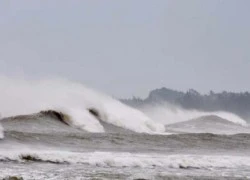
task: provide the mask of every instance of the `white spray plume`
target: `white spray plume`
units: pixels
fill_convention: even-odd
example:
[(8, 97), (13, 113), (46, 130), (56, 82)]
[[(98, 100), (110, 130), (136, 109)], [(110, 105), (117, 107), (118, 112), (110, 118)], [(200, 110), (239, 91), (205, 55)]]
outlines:
[(160, 133), (164, 132), (164, 126), (153, 121), (140, 111), (127, 106), (116, 100), (108, 96), (85, 87), (82, 84), (60, 79), (36, 81), (30, 81), (18, 79), (14, 79), (0, 76), (0, 113), (5, 117), (35, 113), (44, 110), (50, 109), (62, 112), (70, 116), (71, 124), (88, 131), (93, 132), (104, 132), (104, 129), (97, 119), (90, 114), (88, 110), (89, 108), (93, 108), (99, 112), (103, 121), (137, 132), (154, 133)]
[[(234, 114), (225, 112), (202, 112), (195, 110), (186, 110), (179, 107), (167, 104), (156, 106), (147, 106), (140, 109), (141, 111), (131, 108), (108, 96), (85, 87), (82, 84), (60, 79), (54, 79), (38, 81), (31, 81), (9, 78), (0, 76), (0, 113), (5, 117), (13, 116), (17, 115), (30, 114), (49, 109), (65, 113), (70, 116), (71, 124), (72, 125), (90, 132), (104, 132), (104, 128), (96, 118), (89, 113), (88, 109), (92, 108), (98, 111), (99, 115), (103, 121), (124, 128), (137, 132), (154, 133), (163, 133), (165, 129), (163, 125), (185, 121), (207, 115), (215, 115), (235, 123), (243, 125), (247, 124), (244, 120)], [(0, 137), (3, 137), (3, 131), (0, 126)]]
[(238, 116), (232, 113), (219, 111), (215, 112), (204, 112), (196, 110), (187, 110), (175, 105), (169, 104), (165, 103), (167, 104), (161, 105), (150, 105), (140, 108), (141, 111), (151, 118), (156, 120), (161, 123), (166, 125), (185, 121), (197, 118), (203, 116), (205, 116), (214, 115), (234, 123), (239, 124), (245, 126), (247, 126), (247, 122)]

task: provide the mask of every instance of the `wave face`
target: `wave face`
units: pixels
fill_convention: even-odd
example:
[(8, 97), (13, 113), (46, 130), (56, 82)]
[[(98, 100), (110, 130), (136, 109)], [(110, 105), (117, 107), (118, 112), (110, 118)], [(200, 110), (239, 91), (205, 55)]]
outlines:
[[(127, 106), (116, 100), (108, 96), (85, 87), (79, 83), (75, 83), (64, 80), (52, 80), (36, 81), (16, 80), (4, 77), (0, 77), (0, 87), (1, 91), (0, 98), (1, 99), (0, 106), (0, 112), (3, 117), (7, 117), (31, 114), (42, 111), (51, 110), (61, 113), (65, 116), (69, 125), (90, 132), (105, 132), (104, 128), (99, 121), (100, 120), (118, 127), (141, 133), (161, 133), (165, 130), (164, 126), (153, 121), (140, 111)], [(90, 111), (91, 109), (98, 113), (96, 118)]]
[[(75, 179), (79, 178), (88, 179), (132, 179), (156, 179), (164, 173), (174, 174), (183, 174), (183, 177), (193, 175), (200, 177), (213, 175), (217, 173), (218, 177), (222, 177), (221, 173), (236, 173), (225, 177), (238, 176), (243, 177), (250, 176), (250, 143), (249, 139), (250, 134), (223, 135), (219, 134), (225, 130), (235, 133), (247, 133), (246, 122), (233, 114), (222, 112), (215, 112), (211, 113), (185, 110), (175, 106), (155, 106), (138, 109), (131, 108), (108, 96), (85, 87), (80, 84), (62, 80), (28, 81), (0, 77), (0, 111), (1, 115), (0, 138), (3, 138), (3, 127), (5, 132), (4, 139), (0, 141), (0, 179), (14, 175), (21, 176), (25, 179)], [(218, 134), (210, 134), (205, 132), (215, 133), (218, 129)], [(166, 130), (172, 134), (166, 136)], [(135, 176), (138, 172), (143, 175)]]
[[(163, 105), (146, 106), (136, 109), (125, 105), (111, 97), (88, 88), (78, 83), (71, 82), (64, 80), (53, 80), (31, 81), (12, 79), (4, 77), (0, 77), (0, 86), (1, 90), (0, 97), (0, 114), (4, 117), (3, 126), (15, 131), (17, 127), (28, 133), (32, 130), (43, 133), (41, 129), (45, 127), (47, 131), (55, 131), (55, 129), (65, 129), (65, 131), (74, 131), (73, 128), (87, 132), (97, 133), (110, 132), (122, 132), (126, 133), (130, 132), (147, 133), (166, 133), (165, 125), (188, 121), (188, 120), (195, 119), (206, 116), (216, 116), (225, 120), (221, 124), (225, 123), (221, 127), (227, 129), (220, 131), (223, 133), (229, 134), (240, 133), (242, 129), (237, 127), (240, 131), (234, 131), (233, 125), (227, 126), (229, 121), (235, 125), (248, 126), (246, 122), (235, 114), (224, 112), (202, 112), (195, 110), (186, 110), (176, 106), (167, 104)], [(178, 124), (179, 128), (174, 127), (173, 132), (178, 132), (183, 125), (184, 132), (199, 133), (205, 132), (212, 133), (219, 133), (220, 128), (213, 126), (208, 130), (201, 131), (200, 125), (190, 131), (185, 131), (187, 124), (183, 124)], [(0, 137), (3, 138), (3, 131), (0, 127)], [(14, 118), (5, 118), (7, 117), (16, 117)], [(72, 128), (66, 127), (66, 125), (72, 127)], [(61, 122), (55, 120), (60, 120)]]
[(180, 133), (204, 133), (223, 134), (229, 134), (246, 133), (250, 133), (250, 128), (248, 127), (237, 124), (222, 118), (218, 116), (212, 115), (208, 115), (210, 116), (204, 116), (186, 121), (172, 124), (166, 125), (166, 131)]
[(216, 111), (218, 112), (204, 112), (196, 110), (187, 110), (177, 106), (170, 104), (164, 104), (162, 105), (149, 105), (141, 107), (139, 109), (152, 119), (156, 119), (161, 123), (166, 124), (164, 125), (170, 124), (187, 121), (191, 119), (193, 119), (205, 116), (217, 116), (223, 119), (230, 121), (230, 122), (244, 126), (248, 126), (247, 122), (238, 116), (232, 113), (228, 112)]
[(57, 112), (49, 112), (51, 113), (45, 112), (39, 112), (41, 113), (37, 113), (28, 115), (21, 115), (2, 119), (2, 127), (3, 125), (5, 131), (7, 132), (11, 131), (12, 132), (17, 131), (15, 132), (29, 133), (50, 134), (61, 134), (78, 133), (85, 132), (84, 130), (76, 128), (73, 127), (68, 124), (67, 123), (66, 119), (59, 119), (63, 117), (58, 117), (56, 116)]

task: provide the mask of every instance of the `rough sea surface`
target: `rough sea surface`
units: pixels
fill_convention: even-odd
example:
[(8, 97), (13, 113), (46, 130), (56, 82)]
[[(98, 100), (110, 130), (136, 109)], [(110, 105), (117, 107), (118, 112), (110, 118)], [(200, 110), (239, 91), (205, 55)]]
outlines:
[(177, 179), (182, 180), (201, 179), (250, 179), (250, 131), (248, 123), (240, 117), (229, 112), (202, 112), (195, 110), (186, 110), (179, 107), (160, 105), (154, 105), (137, 109), (130, 107), (111, 97), (88, 88), (79, 83), (72, 82), (65, 80), (56, 80), (52, 79), (37, 81), (0, 77), (0, 175), (0, 179), (11, 179), (7, 177), (14, 176), (29, 180), (57, 179), (61, 180), (90, 179), (113, 179), (117, 180), (150, 179)]
[[(187, 125), (187, 121), (183, 125), (181, 133), (170, 133), (181, 129), (181, 123), (165, 127), (169, 131), (161, 134), (156, 134), (136, 133), (101, 121), (106, 133), (91, 133), (73, 128), (62, 122), (54, 116), (46, 115), (40, 113), (26, 116), (18, 116), (14, 118), (7, 118), (0, 120), (5, 131), (4, 137), (0, 142), (0, 178), (5, 178), (9, 176), (15, 176), (27, 179), (122, 179), (207, 179), (250, 179), (250, 134), (246, 133), (227, 134), (197, 133), (187, 133), (183, 132)], [(209, 119), (213, 124), (216, 117), (201, 117), (208, 123)], [(199, 121), (191, 120), (189, 125), (196, 126), (200, 126)], [(235, 129), (242, 128), (247, 131), (247, 127), (241, 127), (235, 124)], [(219, 127), (224, 121), (221, 119), (217, 119)], [(229, 122), (229, 129), (232, 129), (233, 124)]]

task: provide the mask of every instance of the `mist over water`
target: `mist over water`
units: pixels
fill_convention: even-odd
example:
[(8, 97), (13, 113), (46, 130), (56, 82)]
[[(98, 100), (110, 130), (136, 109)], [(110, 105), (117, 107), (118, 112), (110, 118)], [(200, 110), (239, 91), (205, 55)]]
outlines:
[[(52, 178), (71, 179), (78, 177), (87, 177), (94, 178), (98, 176), (102, 179), (120, 179), (150, 177), (168, 176), (174, 174), (185, 176), (194, 175), (195, 170), (199, 178), (205, 174), (210, 175), (212, 170), (217, 176), (224, 176), (219, 173), (236, 172), (237, 177), (250, 176), (249, 167), (249, 153), (250, 145), (248, 141), (249, 135), (242, 135), (237, 133), (249, 133), (248, 124), (241, 118), (231, 113), (225, 112), (202, 112), (195, 110), (187, 110), (170, 104), (146, 106), (136, 109), (126, 105), (111, 97), (86, 87), (82, 84), (61, 79), (34, 80), (14, 79), (1, 76), (0, 81), (0, 111), (1, 115), (0, 128), (0, 169), (5, 169), (0, 178), (17, 174), (28, 179), (48, 179)], [(232, 155), (235, 148), (238, 148), (236, 156)], [(16, 172), (12, 171), (15, 165)], [(64, 167), (63, 174), (60, 168)], [(96, 169), (95, 173), (89, 170)], [(177, 124), (181, 122), (188, 124)], [(68, 172), (73, 175), (69, 177)], [(53, 166), (54, 170), (49, 169)], [(188, 170), (184, 173), (183, 169)], [(241, 167), (245, 168), (239, 171)]]
[(0, 123), (0, 139), (3, 139), (4, 138), (4, 134), (2, 125)]
[[(250, 1), (209, 0), (205, 1), (144, 0), (130, 1), (109, 0), (55, 1), (2, 1), (0, 3), (0, 157), (0, 180), (135, 180), (250, 180), (250, 85), (247, 77), (250, 76), (250, 53), (249, 49), (250, 35)], [(116, 98), (101, 92), (111, 92)], [(95, 90), (84, 84), (99, 88)]]
[(164, 126), (154, 121), (153, 121), (140, 111), (127, 106), (116, 100), (108, 96), (85, 87), (81, 84), (59, 79), (52, 80), (32, 81), (20, 80), (1, 77), (0, 82), (1, 93), (0, 96), (1, 101), (0, 104), (0, 111), (3, 117), (31, 114), (46, 110), (54, 110), (62, 113), (69, 117), (68, 121), (72, 125), (90, 132), (105, 132), (102, 126), (99, 122), (88, 110), (92, 109), (98, 113), (98, 117), (103, 121), (110, 123), (116, 126), (131, 130), (136, 132), (159, 133), (164, 132)]
[[(187, 110), (170, 104), (146, 106), (142, 107), (138, 110), (123, 104), (111, 97), (86, 87), (79, 83), (69, 81), (61, 79), (54, 79), (34, 81), (30, 80), (8, 78), (1, 75), (0, 80), (0, 86), (1, 90), (0, 97), (0, 112), (3, 117), (7, 117), (32, 114), (47, 110), (51, 110), (62, 113), (66, 118), (67, 123), (74, 127), (90, 132), (105, 132), (104, 128), (100, 122), (100, 120), (104, 122), (109, 123), (115, 126), (130, 130), (135, 132), (156, 133), (163, 133), (165, 129), (164, 125), (186, 121), (203, 116), (214, 115), (234, 123), (247, 126), (247, 123), (241, 118), (234, 114), (226, 112), (203, 112), (195, 110)], [(90, 113), (90, 109), (96, 112), (97, 118)]]
[(229, 112), (218, 111), (210, 112), (206, 112), (195, 110), (187, 110), (182, 108), (175, 105), (164, 103), (166, 104), (156, 105), (149, 105), (138, 108), (148, 116), (153, 119), (164, 124), (170, 124), (187, 121), (190, 120), (201, 117), (202, 116), (207, 116), (214, 115), (229, 121), (243, 126), (247, 126), (247, 122), (245, 120), (234, 114)]

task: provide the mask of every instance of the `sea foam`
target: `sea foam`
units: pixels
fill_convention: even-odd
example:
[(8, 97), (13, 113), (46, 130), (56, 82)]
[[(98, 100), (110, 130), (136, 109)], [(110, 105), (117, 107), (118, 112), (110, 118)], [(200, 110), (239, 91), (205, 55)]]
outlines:
[(45, 151), (23, 150), (25, 151), (20, 151), (0, 152), (0, 161), (17, 161), (21, 162), (32, 161), (43, 162), (58, 163), (83, 164), (92, 166), (105, 167), (134, 167), (147, 168), (154, 167), (190, 169), (191, 168), (197, 169), (226, 168), (246, 167), (250, 167), (250, 158), (242, 156), (210, 155), (189, 155), (181, 154), (169, 155), (149, 153), (150, 154), (139, 153), (117, 152), (85, 152), (79, 153), (75, 152), (53, 151)]
[[(116, 126), (131, 130), (135, 132), (144, 133), (162, 133), (165, 129), (163, 125), (152, 120), (143, 113), (137, 110), (125, 105), (111, 97), (88, 88), (79, 83), (69, 81), (60, 79), (55, 79), (35, 81), (29, 81), (21, 79), (13, 79), (5, 77), (0, 77), (0, 100), (1, 98), (0, 107), (0, 112), (4, 118), (5, 117), (35, 113), (40, 111), (49, 110), (53, 110), (65, 114), (68, 118), (69, 124), (78, 128), (80, 128), (90, 132), (104, 132), (104, 129), (100, 123), (99, 120), (112, 124)], [(89, 109), (93, 109), (98, 112), (98, 118), (93, 116), (89, 111)]]

